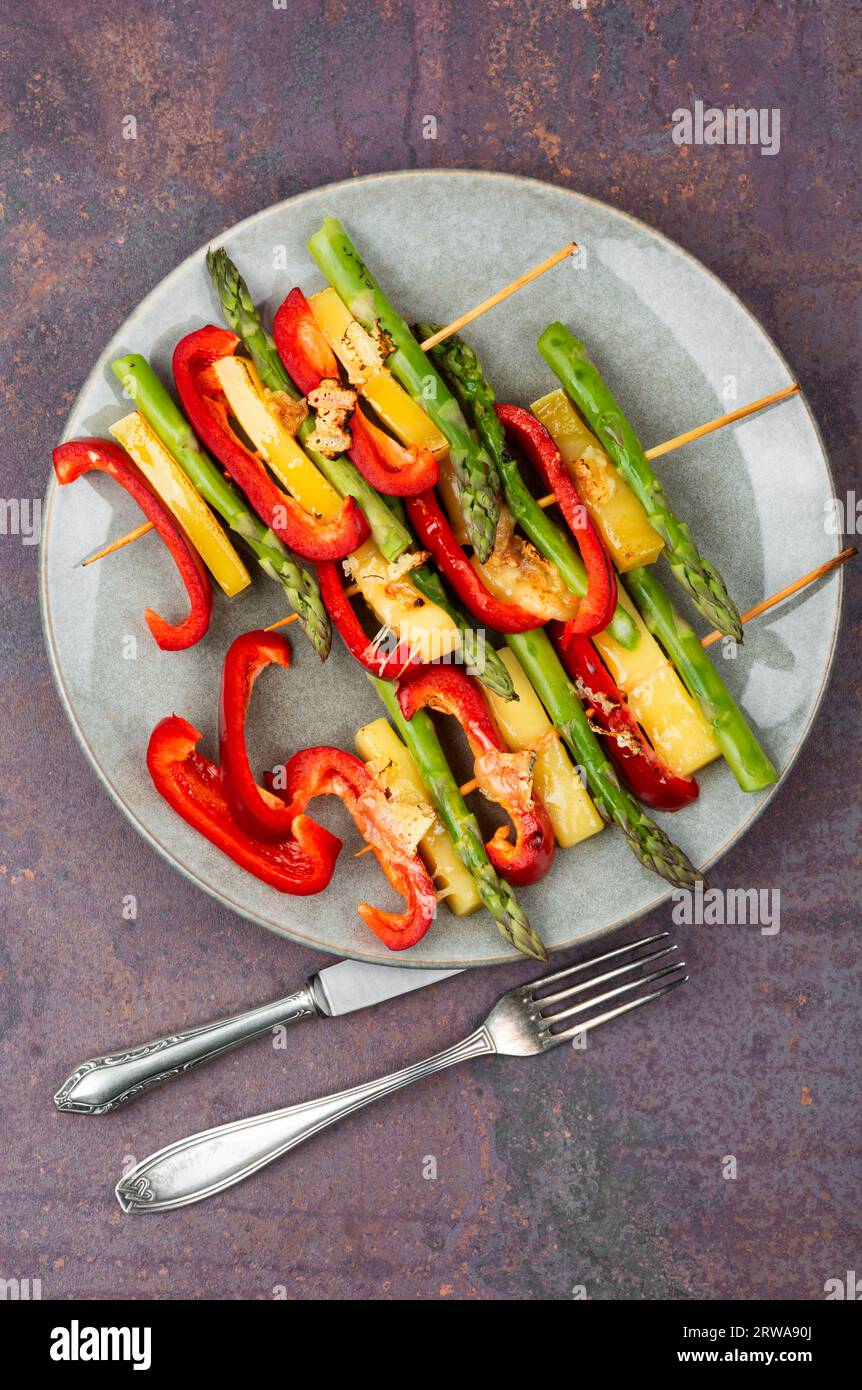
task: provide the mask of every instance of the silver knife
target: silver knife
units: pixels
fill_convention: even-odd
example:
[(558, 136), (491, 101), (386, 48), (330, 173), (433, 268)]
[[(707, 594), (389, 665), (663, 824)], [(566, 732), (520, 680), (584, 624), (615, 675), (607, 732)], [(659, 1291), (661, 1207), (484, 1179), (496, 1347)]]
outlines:
[(311, 1017), (338, 1017), (454, 976), (461, 971), (428, 970), (370, 964), (345, 959), (316, 973), (295, 993), (250, 1010), (120, 1052), (88, 1059), (79, 1064), (57, 1091), (53, 1101), (61, 1112), (95, 1115), (109, 1113), (171, 1077), (178, 1076), (276, 1026)]

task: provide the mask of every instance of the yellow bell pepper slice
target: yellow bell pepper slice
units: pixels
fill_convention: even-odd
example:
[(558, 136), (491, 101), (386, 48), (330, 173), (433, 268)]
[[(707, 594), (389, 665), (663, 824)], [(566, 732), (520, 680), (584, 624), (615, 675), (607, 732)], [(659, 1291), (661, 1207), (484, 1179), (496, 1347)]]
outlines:
[(616, 682), (626, 692), (630, 709), (659, 755), (677, 776), (690, 776), (719, 756), (720, 751), (711, 730), (680, 679), (675, 669), (649, 631), (622, 585), (618, 585), (618, 599), (638, 627), (639, 639), (633, 651), (625, 650), (605, 631), (592, 639), (605, 664)]
[(326, 520), (336, 515), (342, 504), (342, 499), (271, 409), (267, 399), (267, 391), (253, 363), (248, 359), (232, 355), (217, 360), (212, 366), (227, 399), (230, 411), (276, 478), (307, 511)]
[(233, 596), (251, 585), (251, 576), (216, 518), (188, 478), (145, 419), (137, 412), (133, 412), (110, 427), (110, 433), (123, 447), (140, 470), (149, 484), (169, 509), (217, 582), (226, 595)]
[(604, 824), (578, 773), (570, 761), (543, 706), (513, 652), (502, 648), (499, 655), (511, 677), (516, 696), (515, 700), (505, 701), (491, 692), (484, 691), (504, 740), (514, 752), (530, 747), (538, 752), (533, 771), (533, 784), (549, 815), (557, 842), (563, 847), (570, 847), (601, 831)]
[(352, 315), (334, 290), (329, 287), (310, 297), (309, 303), (318, 325), (347, 373), (350, 383), (373, 409), (383, 424), (405, 445), (431, 450), (438, 458), (448, 455), (448, 442), (422, 409), (406, 392), (386, 368), (383, 356), (371, 337)]
[[(474, 912), (481, 904), (474, 880), (458, 856), (448, 833), (436, 814), (434, 822), (421, 838), (418, 848), (440, 897), (455, 915), (462, 916)], [(386, 786), (391, 788), (399, 782), (406, 783), (410, 792), (427, 802), (427, 793), (412, 756), (385, 718), (379, 718), (359, 729), (355, 741), (358, 755), (367, 763), (373, 763), (376, 776)]]
[(588, 512), (598, 528), (617, 569), (620, 573), (655, 562), (665, 542), (651, 524), (641, 503), (614, 466), (605, 451), (583, 422), (565, 393), (558, 389), (532, 403), (531, 410), (552, 436), (571, 475)]

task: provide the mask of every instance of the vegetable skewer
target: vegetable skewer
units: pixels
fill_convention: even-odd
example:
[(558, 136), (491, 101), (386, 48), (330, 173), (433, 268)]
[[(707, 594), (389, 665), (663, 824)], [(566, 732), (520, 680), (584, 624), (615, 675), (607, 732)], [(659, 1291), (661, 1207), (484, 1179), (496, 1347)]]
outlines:
[(667, 558), (676, 579), (689, 593), (696, 606), (723, 632), (742, 641), (742, 631), (738, 612), (717, 569), (700, 555), (687, 524), (676, 516), (629, 422), (588, 356), (585, 348), (562, 323), (548, 325), (537, 342), (539, 351), (583, 414), (617, 467), (645, 508), (651, 523), (665, 540)]
[(458, 481), (460, 503), (470, 540), (481, 563), (487, 560), (493, 548), (499, 512), (494, 464), (470, 430), (454, 397), (424, 354), (403, 318), (392, 306), (338, 220), (329, 217), (309, 241), (308, 248), (317, 265), (357, 320), (372, 334), (385, 335), (394, 348), (387, 358), (387, 367), (428, 414), (449, 441), (451, 463)]
[[(302, 398), (280, 359), (272, 336), (266, 332), (244, 279), (225, 251), (221, 248), (207, 254), (207, 264), (226, 319), (234, 332), (238, 334), (253, 360), (263, 382), (271, 390), (284, 392), (296, 401)], [(311, 459), (342, 497), (352, 496), (363, 510), (378, 547), (388, 561), (395, 561), (410, 547), (409, 535), (380, 496), (366, 481), (352, 462), (342, 456), (329, 458), (308, 447), (306, 442), (315, 429), (315, 418), (312, 411), (297, 429), (297, 436)]]
[(510, 886), (497, 875), (487, 855), (478, 823), (466, 805), (444, 755), (432, 723), (425, 711), (419, 711), (408, 721), (402, 716), (394, 686), (386, 681), (371, 679), (399, 734), (414, 758), (425, 786), (454, 844), (459, 857), (472, 874), (482, 901), (495, 920), (502, 936), (521, 952), (540, 960), (548, 959), (545, 947), (525, 916)]
[[(856, 547), (848, 547), (837, 555), (781, 589), (741, 615), (741, 620), (744, 624), (770, 610), (843, 564), (858, 553)], [(705, 648), (720, 640), (723, 635), (716, 630), (702, 639), (699, 644)], [(478, 784), (474, 778), (461, 785), (460, 790), (464, 796), (477, 789)]]
[(689, 624), (677, 613), (661, 583), (650, 568), (638, 568), (625, 577), (647, 626), (664, 648), (705, 717), (722, 752), (743, 790), (751, 792), (760, 790), (777, 780), (777, 773), (749, 727), (743, 715)]
[(266, 574), (281, 584), (290, 603), (319, 656), (326, 658), (331, 642), (330, 625), (313, 575), (298, 563), (270, 529), (266, 527), (251, 509), (240, 492), (227, 480), (200, 446), (191, 428), (167, 391), (144, 358), (136, 353), (114, 360), (112, 368), (127, 395), (204, 499), (249, 546)]
[[(730, 412), (717, 417), (651, 448), (644, 451), (645, 458), (650, 461), (663, 456), (689, 443), (694, 442), (726, 426), (743, 420), (799, 393), (800, 388), (798, 383), (792, 383)], [(552, 506), (558, 501), (552, 492), (536, 500), (538, 505), (544, 509)]]
[[(662, 456), (675, 449), (768, 408), (798, 393), (800, 389), (798, 383), (793, 383), (730, 412), (645, 451), (645, 457), (649, 460)], [(153, 529), (151, 522), (145, 522), (82, 561), (82, 566), (88, 566), (118, 551)], [(551, 493), (535, 500), (537, 505), (544, 510), (556, 504), (556, 496)]]
[[(507, 447), (504, 428), (495, 410), (495, 396), (474, 350), (458, 335), (451, 335), (445, 343), (432, 349), (431, 354), (474, 426), (497, 467), (512, 514), (538, 550), (556, 565), (569, 589), (587, 603), (596, 603), (595, 590), (606, 578), (606, 590), (601, 613), (596, 613), (597, 631), (610, 625), (612, 633), (624, 647), (637, 641), (629, 616), (616, 605), (613, 572), (605, 557), (598, 554), (598, 572), (594, 566), (588, 573), (581, 555), (577, 554), (567, 538), (539, 507), (522, 478), (517, 462)], [(435, 326), (421, 323), (417, 328), (420, 336), (427, 337)], [(584, 517), (585, 527), (593, 525)], [(594, 544), (601, 551), (600, 542)]]
[(621, 788), (614, 768), (591, 729), (577, 692), (559, 661), (544, 629), (507, 636), (506, 641), (515, 654), (584, 775), (596, 806), (606, 819), (618, 824), (632, 850), (642, 864), (676, 886), (691, 887), (701, 877), (685, 855), (651, 819), (628, 792)]

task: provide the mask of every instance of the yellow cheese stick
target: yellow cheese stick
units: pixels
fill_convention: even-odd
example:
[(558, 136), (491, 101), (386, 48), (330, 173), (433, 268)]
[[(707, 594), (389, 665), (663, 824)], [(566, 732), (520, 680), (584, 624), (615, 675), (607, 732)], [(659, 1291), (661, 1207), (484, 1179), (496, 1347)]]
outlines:
[(670, 662), (647, 629), (640, 615), (622, 585), (618, 585), (618, 599), (637, 625), (640, 640), (631, 652), (621, 646), (605, 631), (592, 639), (605, 664), (616, 682), (627, 694), (630, 709), (659, 755), (678, 776), (689, 776), (719, 756), (720, 750), (709, 727)]
[(352, 316), (333, 288), (327, 288), (310, 297), (309, 303), (318, 325), (347, 373), (350, 383), (373, 409), (385, 426), (405, 445), (428, 449), (438, 457), (448, 455), (448, 442), (429, 417), (406, 392), (387, 369), (380, 349), (363, 327)]
[(533, 403), (530, 409), (552, 436), (574, 480), (588, 512), (598, 528), (617, 569), (622, 573), (637, 567), (653, 563), (663, 549), (664, 541), (651, 524), (641, 503), (621, 476), (596, 438), (592, 435), (563, 391), (558, 389)]
[(528, 747), (539, 750), (533, 772), (533, 785), (549, 814), (557, 842), (564, 847), (570, 847), (600, 831), (604, 824), (577, 772), (569, 760), (546, 712), (516, 657), (509, 649), (502, 649), (499, 654), (511, 677), (517, 700), (505, 701), (487, 690), (483, 691), (490, 704), (504, 740), (514, 752)]
[[(463, 916), (475, 911), (481, 904), (474, 880), (458, 856), (447, 831), (436, 815), (434, 821), (419, 842), (419, 850), (440, 897), (456, 915)], [(427, 802), (427, 793), (413, 758), (385, 718), (380, 718), (360, 728), (355, 739), (358, 756), (368, 763), (373, 763), (378, 778), (388, 787), (399, 781), (407, 783), (411, 791)]]
[(267, 391), (251, 361), (234, 355), (218, 359), (212, 367), (226, 396), (231, 413), (277, 479), (306, 510), (326, 520), (336, 515), (342, 505), (342, 498), (305, 453), (288, 429), (278, 419), (269, 402)]
[(134, 411), (110, 427), (110, 432), (130, 456), (149, 484), (169, 509), (223, 591), (230, 597), (250, 586), (251, 578), (243, 562), (231, 543), (221, 525), (183, 471), (144, 418)]

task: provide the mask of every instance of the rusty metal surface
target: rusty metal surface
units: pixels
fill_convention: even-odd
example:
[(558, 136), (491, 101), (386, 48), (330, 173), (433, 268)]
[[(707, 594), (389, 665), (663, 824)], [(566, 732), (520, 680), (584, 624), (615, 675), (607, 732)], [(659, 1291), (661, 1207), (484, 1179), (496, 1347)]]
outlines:
[[(150, 1221), (122, 1218), (111, 1191), (124, 1162), (190, 1130), (350, 1083), (432, 1050), (464, 1031), (522, 967), (465, 977), (368, 1014), (296, 1029), (282, 1051), (263, 1041), (100, 1122), (54, 1114), (50, 1096), (71, 1062), (102, 1044), (126, 1042), (267, 997), (324, 962), (218, 910), (155, 857), (102, 793), (63, 720), (42, 649), (36, 590), (37, 548), (0, 534), (0, 784), (2, 799), (0, 986), (3, 1158), (0, 1174), (0, 1278), (40, 1279), (42, 1297), (567, 1298), (823, 1297), (823, 1282), (860, 1266), (858, 999), (860, 578), (849, 572), (843, 634), (829, 693), (805, 752), (768, 813), (711, 875), (714, 885), (781, 888), (781, 932), (766, 937), (755, 927), (679, 928), (695, 981), (669, 1003), (597, 1036), (585, 1052), (560, 1049), (539, 1070), (509, 1059), (448, 1073), (332, 1132), (221, 1200)], [(287, 6), (141, 2), (132, 7), (37, 0), (3, 19), (1, 363), (4, 499), (41, 496), (54, 440), (95, 355), (143, 294), (199, 243), (261, 206), (322, 182), (385, 169), (447, 165), (522, 172), (579, 189), (641, 216), (698, 256), (738, 292), (776, 339), (811, 396), (843, 496), (858, 488), (858, 120), (850, 80), (861, 33), (857, 4), (525, 3), (460, 6), (440, 0), (288, 0)], [(673, 144), (671, 113), (694, 102), (781, 109), (781, 151)], [(126, 895), (138, 898), (137, 922), (123, 920)], [(126, 116), (136, 117), (137, 139), (122, 138)]]

